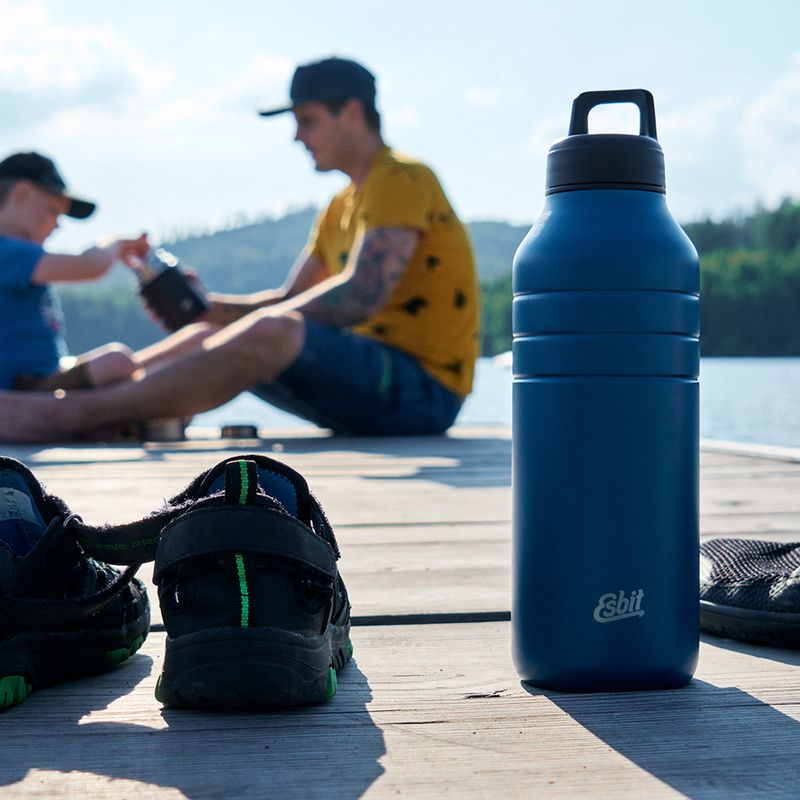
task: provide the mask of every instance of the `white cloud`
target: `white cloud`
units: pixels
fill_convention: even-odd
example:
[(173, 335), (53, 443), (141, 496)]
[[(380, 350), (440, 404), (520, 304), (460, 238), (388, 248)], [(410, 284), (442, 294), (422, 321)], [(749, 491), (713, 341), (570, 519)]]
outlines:
[[(711, 97), (695, 104), (673, 108), (667, 107), (666, 111), (657, 117), (657, 133), (671, 164), (695, 165), (710, 160), (710, 154), (723, 151), (733, 156), (733, 134), (737, 104), (735, 98), (728, 96)], [(736, 170), (739, 165), (731, 163), (730, 168)]]
[(788, 195), (796, 195), (800, 189), (800, 54), (796, 54), (790, 70), (773, 83), (769, 90), (745, 109), (740, 128), (740, 134), (746, 155), (744, 168), (746, 177), (767, 203), (774, 203)]
[[(256, 108), (285, 102), (293, 65), (288, 59), (267, 53), (256, 53), (233, 74), (221, 75), (216, 83), (187, 90), (177, 85), (176, 68), (164, 61), (160, 63), (101, 24), (93, 27), (61, 24), (50, 20), (42, 2), (23, 3), (0, 0), (0, 103), (4, 111), (2, 118), (17, 130), (26, 125), (33, 134), (46, 123), (50, 138), (87, 138), (99, 141), (104, 137), (123, 137), (135, 146), (137, 138), (148, 138), (148, 132), (158, 133), (164, 146), (169, 144), (172, 132), (184, 131), (184, 124), (225, 129), (233, 113), (254, 115)], [(26, 30), (24, 38), (17, 35), (19, 30)]]
[(733, 98), (728, 96), (711, 98), (695, 104), (675, 109), (668, 108), (666, 112), (657, 118), (657, 127), (659, 136), (682, 137), (701, 139), (708, 139), (718, 133), (722, 115), (734, 109), (737, 101)]
[[(218, 222), (234, 208), (246, 207), (257, 213), (268, 200), (256, 175), (276, 179), (297, 162), (308, 168), (301, 149), (287, 150), (291, 141), (290, 118), (260, 121), (255, 110), (286, 102), (293, 65), (288, 59), (262, 51), (243, 54), (240, 62), (228, 60), (204, 80), (183, 71), (183, 64), (167, 52), (162, 55), (118, 29), (105, 28), (104, 24), (63, 24), (48, 16), (46, 5), (36, 0), (24, 3), (0, 0), (0, 158), (11, 151), (33, 148), (53, 156), (73, 189), (100, 201), (100, 212), (81, 226), (65, 226), (56, 245), (71, 238), (79, 242), (107, 233), (109, 227), (120, 233), (144, 227), (154, 231), (213, 220)], [(287, 202), (303, 202), (300, 188), (286, 186)], [(25, 29), (25, 38), (12, 33)], [(281, 151), (280, 160), (270, 156)]]
[(62, 26), (50, 21), (41, 2), (22, 3), (0, 0), (0, 14), (3, 24), (0, 28), (0, 103), (6, 124), (18, 127), (22, 124), (35, 125), (46, 121), (62, 109), (76, 107), (119, 108), (138, 93), (164, 90), (170, 83), (173, 71), (165, 66), (153, 63), (103, 25), (93, 26)]

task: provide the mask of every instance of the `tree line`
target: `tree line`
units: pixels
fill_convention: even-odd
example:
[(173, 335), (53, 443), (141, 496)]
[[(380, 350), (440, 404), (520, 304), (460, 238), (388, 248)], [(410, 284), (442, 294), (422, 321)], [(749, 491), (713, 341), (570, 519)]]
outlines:
[[(800, 304), (800, 202), (786, 198), (776, 209), (758, 208), (751, 212), (716, 220), (709, 218), (683, 225), (701, 257), (701, 349), (705, 356), (800, 356), (800, 326), (797, 321)], [(219, 291), (246, 292), (279, 285), (294, 258), (301, 250), (315, 214), (314, 209), (302, 209), (278, 219), (266, 219), (228, 230), (167, 243), (183, 262), (193, 267), (209, 287)], [(136, 349), (157, 340), (163, 333), (146, 315), (136, 295), (132, 277), (121, 269), (97, 284), (63, 287), (60, 294), (67, 323), (67, 341), (71, 352), (81, 352), (108, 341), (121, 341)], [(483, 292), (482, 348), (484, 355), (492, 355), (511, 349), (511, 265), (515, 251), (529, 228), (501, 222), (474, 222), (468, 226), (475, 250)]]
[[(774, 210), (759, 208), (748, 214), (739, 214), (718, 221), (708, 218), (683, 226), (699, 253), (701, 268), (701, 350), (704, 356), (800, 356), (800, 202), (786, 199)], [(482, 337), (484, 354), (490, 355), (509, 350), (511, 343), (511, 272), (483, 283), (484, 321)]]

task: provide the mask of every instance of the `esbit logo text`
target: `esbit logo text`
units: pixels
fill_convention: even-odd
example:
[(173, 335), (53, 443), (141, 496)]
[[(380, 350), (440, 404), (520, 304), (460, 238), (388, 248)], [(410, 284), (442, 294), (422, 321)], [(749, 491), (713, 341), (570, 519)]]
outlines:
[(634, 617), (642, 617), (645, 612), (641, 607), (644, 593), (643, 589), (633, 590), (628, 597), (623, 590), (603, 594), (599, 599), (593, 613), (594, 620), (601, 623), (611, 622)]

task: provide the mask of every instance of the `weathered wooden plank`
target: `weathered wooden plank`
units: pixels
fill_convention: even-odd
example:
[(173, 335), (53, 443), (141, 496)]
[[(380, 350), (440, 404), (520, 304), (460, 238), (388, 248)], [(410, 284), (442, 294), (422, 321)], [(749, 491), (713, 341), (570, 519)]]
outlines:
[[(329, 483), (335, 488), (324, 501), (342, 506), (341, 525), (351, 521), (364, 523), (371, 512), (383, 512), (383, 520), (373, 516), (367, 521), (376, 522), (414, 521), (415, 499), (429, 487), (470, 488), (469, 496), (480, 493), (474, 520), (486, 520), (479, 507), (489, 503), (495, 515), (511, 513), (506, 490), (510, 484), (510, 444), (503, 438), (473, 440), (444, 437), (386, 441), (386, 446), (347, 450), (337, 439), (304, 437), (273, 454), (305, 473), (318, 494), (324, 494)], [(31, 448), (16, 452), (56, 489), (68, 495), (73, 481), (85, 495), (87, 482), (104, 501), (106, 493), (143, 493), (153, 503), (183, 487), (193, 475), (237, 450), (190, 441), (191, 449), (182, 449), (177, 445), (142, 448), (135, 447)], [(793, 489), (800, 465), (763, 459), (703, 452), (701, 477), (703, 513), (708, 516), (731, 504), (744, 505), (759, 513), (800, 512), (800, 494)], [(445, 514), (439, 514), (440, 520), (459, 519), (445, 492), (441, 500)], [(495, 450), (495, 460), (481, 450)], [(350, 476), (354, 481), (338, 482)]]
[[(313, 440), (322, 451), (295, 455), (282, 451), (277, 457), (304, 474), (336, 525), (349, 524), (408, 522), (496, 521), (510, 519), (507, 443), (503, 440), (469, 440), (436, 437), (410, 440), (388, 440), (385, 449), (372, 445), (373, 452), (346, 453), (337, 439)], [(195, 449), (144, 449), (137, 447), (82, 448), (51, 448), (17, 453), (53, 491), (61, 495), (90, 522), (121, 522), (141, 516), (183, 488), (193, 476), (239, 450), (205, 450), (189, 442)], [(507, 453), (495, 467), (476, 453), (487, 441), (503, 447)], [(464, 488), (468, 488), (472, 501), (465, 515)], [(436, 447), (451, 455), (436, 455)], [(469, 458), (475, 463), (471, 468), (466, 465)], [(457, 454), (474, 450), (473, 455)]]
[(238, 715), (161, 710), (152, 693), (162, 657), (163, 634), (152, 634), (143, 653), (110, 674), (42, 691), (0, 717), (3, 757), (0, 763), (2, 797), (136, 796), (142, 798), (181, 797), (442, 797), (551, 797), (660, 798), (796, 797), (796, 767), (800, 753), (800, 653), (704, 642), (696, 682), (681, 691), (610, 695), (566, 695), (525, 690), (517, 681), (509, 655), (508, 623), (354, 628), (355, 660), (341, 672), (338, 697), (325, 706), (295, 711)]
[[(162, 711), (151, 695), (162, 655), (164, 633), (152, 633), (142, 653), (118, 670), (98, 678), (38, 692), (18, 708), (0, 715), (0, 792), (2, 796), (193, 797), (357, 797), (361, 796), (558, 797), (794, 797), (800, 742), (800, 654), (710, 641), (703, 645), (698, 680), (681, 692), (574, 696), (526, 692), (517, 682), (509, 657), (508, 624), (453, 624), (355, 627), (356, 661), (342, 672), (339, 696), (326, 707), (270, 714), (233, 715)], [(301, 470), (328, 511), (343, 547), (342, 568), (357, 616), (507, 610), (510, 530), (510, 446), (507, 430), (455, 431), (453, 436), (403, 440), (340, 440), (304, 433), (260, 444), (263, 449)], [(252, 449), (252, 443), (208, 441), (144, 447), (17, 447), (4, 450), (22, 459), (90, 522), (124, 522), (145, 514), (223, 456)], [(702, 533), (800, 539), (800, 467), (788, 453), (784, 461), (717, 451), (701, 455)]]
[[(302, 471), (327, 510), (339, 538), (343, 555), (341, 569), (351, 593), (355, 614), (362, 616), (506, 611), (509, 607), (510, 536), (509, 443), (507, 436), (478, 434), (471, 439), (461, 430), (458, 436), (395, 440), (346, 440), (349, 450), (336, 438), (307, 436), (286, 440), (279, 457)], [(143, 516), (186, 485), (193, 476), (235, 450), (221, 448), (218, 442), (193, 441), (180, 446), (30, 448), (27, 460), (52, 490), (62, 495), (89, 523), (124, 522)], [(800, 540), (800, 464), (725, 453), (703, 452), (701, 530), (704, 536), (742, 536)], [(494, 452), (494, 468), (480, 469), (480, 452)], [(158, 608), (154, 607), (154, 622), (160, 622)]]

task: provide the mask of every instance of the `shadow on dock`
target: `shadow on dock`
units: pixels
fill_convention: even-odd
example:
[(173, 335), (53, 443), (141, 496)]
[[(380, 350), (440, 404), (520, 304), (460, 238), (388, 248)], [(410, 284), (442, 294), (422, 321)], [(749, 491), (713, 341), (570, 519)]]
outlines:
[(456, 487), (511, 487), (511, 441), (507, 435), (495, 435), (481, 431), (481, 435), (469, 436), (359, 437), (342, 437), (323, 434), (278, 436), (259, 440), (192, 439), (184, 442), (113, 444), (94, 443), (6, 446), (3, 454), (17, 458), (33, 469), (96, 462), (112, 465), (116, 463), (145, 462), (159, 464), (184, 453), (200, 457), (207, 455), (209, 464), (232, 452), (246, 453), (257, 452), (291, 463), (292, 457), (316, 454), (349, 453), (355, 464), (360, 464), (360, 458), (382, 457), (382, 463), (422, 461), (412, 473), (405, 472), (401, 475), (363, 475), (367, 480), (402, 480), (414, 478)]
[(672, 691), (574, 695), (528, 689), (529, 693), (546, 697), (583, 727), (627, 759), (688, 798), (699, 800), (722, 797), (797, 796), (797, 765), (800, 761), (800, 723), (756, 697), (735, 687), (720, 687), (695, 679), (685, 688)]
[[(4, 756), (0, 765), (0, 795), (32, 772), (64, 772), (65, 794), (72, 794), (79, 779), (88, 796), (94, 795), (90, 775), (179, 790), (185, 798), (322, 796), (348, 799), (360, 797), (384, 771), (378, 760), (385, 754), (384, 736), (365, 708), (372, 694), (366, 677), (353, 661), (341, 671), (338, 695), (326, 705), (286, 711), (235, 714), (164, 710), (159, 719), (148, 706), (138, 716), (162, 722), (159, 728), (108, 720), (108, 705), (130, 693), (150, 672), (153, 659), (140, 655), (110, 674), (36, 692), (23, 704), (0, 715)], [(52, 793), (61, 794), (58, 775), (49, 775), (46, 779)], [(119, 716), (136, 719), (136, 709), (128, 703)], [(151, 692), (138, 692), (158, 706)], [(26, 791), (37, 795), (34, 783)]]

